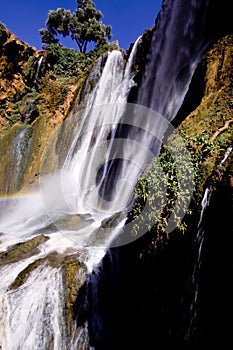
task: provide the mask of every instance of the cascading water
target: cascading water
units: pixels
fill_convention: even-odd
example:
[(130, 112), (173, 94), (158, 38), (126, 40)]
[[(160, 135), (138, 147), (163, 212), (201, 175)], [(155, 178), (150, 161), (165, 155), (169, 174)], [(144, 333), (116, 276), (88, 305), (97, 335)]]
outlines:
[(44, 55), (40, 56), (39, 61), (38, 59), (37, 67), (34, 79), (34, 85), (36, 84), (38, 79), (41, 67), (41, 65), (43, 60), (43, 56)]
[[(63, 349), (67, 348), (65, 333), (65, 324), (63, 314), (63, 292), (62, 277), (60, 271), (43, 264), (33, 271), (25, 284), (16, 290), (5, 291), (6, 294), (3, 299), (1, 317), (4, 321), (7, 320), (7, 327), (2, 326), (1, 334), (5, 334), (2, 338), (2, 348), (5, 349), (35, 349), (46, 349), (49, 343), (56, 349)], [(7, 272), (3, 269), (2, 273), (7, 273), (14, 278), (15, 270), (13, 265), (7, 266)], [(25, 261), (24, 265), (29, 263), (29, 261)], [(41, 303), (34, 302), (39, 299)], [(15, 280), (11, 279), (12, 283)], [(8, 285), (4, 287), (7, 289)]]
[(202, 261), (202, 252), (203, 244), (205, 236), (205, 230), (203, 226), (203, 222), (210, 203), (211, 195), (211, 190), (210, 188), (206, 188), (202, 202), (202, 209), (198, 226), (196, 239), (195, 240), (195, 245), (197, 248), (197, 261), (193, 271), (192, 277), (193, 295), (193, 300), (191, 301), (190, 310), (191, 319), (190, 320), (190, 325), (186, 335), (187, 339), (189, 339), (192, 335), (195, 329), (195, 324), (197, 316), (198, 310), (198, 305), (199, 283), (200, 273)]
[[(109, 53), (99, 81), (92, 92), (86, 99), (87, 103), (86, 108), (79, 119), (62, 168), (54, 174), (41, 178), (40, 189), (22, 198), (6, 199), (11, 202), (7, 207), (9, 211), (3, 211), (0, 227), (1, 236), (0, 247), (2, 252), (16, 244), (30, 240), (34, 236), (42, 232), (50, 239), (39, 245), (36, 253), (32, 257), (23, 259), (20, 263), (9, 263), (1, 268), (2, 279), (0, 290), (2, 304), (0, 334), (2, 350), (25, 349), (29, 350), (50, 349), (62, 350), (71, 349), (90, 349), (87, 322), (77, 328), (73, 321), (72, 341), (67, 339), (63, 310), (64, 289), (60, 268), (42, 264), (31, 272), (25, 282), (15, 290), (11, 286), (17, 276), (31, 264), (56, 252), (61, 255), (76, 255), (79, 261), (85, 264), (87, 273), (91, 273), (102, 259), (111, 243), (124, 225), (133, 189), (139, 175), (144, 169), (142, 162), (148, 164), (158, 152), (166, 125), (160, 125), (160, 118), (156, 121), (142, 115), (140, 119), (133, 108), (130, 122), (125, 119), (125, 106), (130, 89), (134, 85), (133, 72), (134, 57), (141, 39), (139, 38), (135, 44), (125, 70), (123, 56), (118, 50)], [(174, 1), (168, 0), (164, 2), (157, 28), (153, 36), (152, 45), (137, 101), (139, 105), (150, 107), (170, 121), (174, 118), (182, 103), (197, 63), (206, 45), (202, 35), (208, 3), (193, 0), (191, 5), (180, 0)], [(116, 229), (110, 234), (103, 235), (99, 242), (98, 229), (104, 220), (111, 218), (113, 213), (123, 212), (115, 223)], [(133, 150), (132, 143), (122, 142), (122, 138), (135, 140), (134, 145), (142, 144), (145, 149), (151, 149), (149, 157), (145, 157), (146, 152), (138, 153)], [(139, 130), (145, 121), (147, 131), (152, 130), (152, 135), (158, 135), (159, 144), (155, 142), (154, 136)], [(122, 158), (128, 160), (119, 166), (113, 165), (113, 160)], [(131, 128), (125, 133), (124, 124), (136, 125), (137, 129)], [(84, 283), (83, 269), (79, 283)], [(135, 156), (136, 166), (129, 161)], [(109, 113), (110, 117), (108, 122), (105, 115)], [(129, 180), (129, 186), (122, 180)], [(106, 106), (104, 115), (102, 105)], [(116, 142), (116, 138), (121, 138), (120, 142)]]
[[(208, 209), (210, 205), (213, 190), (210, 186), (206, 188), (202, 201), (202, 208), (200, 216), (200, 219), (198, 224), (197, 233), (194, 244), (196, 248), (197, 254), (196, 262), (193, 270), (191, 282), (192, 288), (192, 294), (193, 298), (191, 302), (189, 311), (190, 315), (190, 324), (186, 336), (188, 340), (195, 334), (196, 329), (196, 325), (199, 309), (199, 303), (200, 275), (202, 266), (203, 254), (203, 245), (205, 241), (206, 236), (205, 227), (205, 221), (208, 214)], [(222, 160), (217, 168), (221, 170), (224, 164), (227, 160), (231, 153), (233, 148), (229, 147), (226, 152)]]
[[(125, 71), (122, 54), (118, 51), (114, 51), (109, 54), (100, 79), (93, 91), (88, 98), (88, 103), (75, 137), (68, 152), (62, 172), (62, 177), (65, 173), (65, 180), (72, 179), (69, 190), (74, 190), (73, 184), (85, 179), (82, 189), (77, 195), (79, 200), (75, 197), (69, 204), (65, 203), (63, 194), (57, 193), (59, 189), (60, 173), (42, 179), (41, 185), (44, 198), (37, 192), (18, 198), (7, 199), (8, 209), (3, 212), (0, 228), (1, 234), (0, 248), (2, 252), (18, 243), (28, 241), (46, 227), (45, 232), (50, 239), (38, 247), (39, 253), (19, 263), (9, 264), (1, 268), (2, 281), (1, 286), (1, 298), (2, 302), (0, 336), (2, 349), (43, 349), (48, 348), (61, 349), (89, 349), (87, 324), (75, 331), (72, 340), (67, 340), (65, 334), (65, 323), (62, 311), (64, 307), (62, 300), (64, 294), (61, 271), (48, 265), (41, 265), (32, 272), (24, 284), (15, 290), (10, 287), (17, 276), (31, 264), (51, 254), (56, 251), (60, 254), (78, 254), (78, 259), (85, 263), (87, 272), (91, 273), (94, 267), (100, 262), (104, 255), (107, 247), (112, 238), (106, 236), (106, 242), (102, 243), (103, 248), (96, 248), (82, 249), (87, 245), (92, 245), (88, 241), (91, 234), (95, 232), (98, 225), (81, 220), (77, 214), (87, 214), (90, 210), (85, 205), (85, 198), (87, 194), (91, 176), (91, 163), (96, 155), (94, 146), (91, 161), (85, 164), (88, 150), (93, 141), (93, 137), (100, 141), (105, 140), (109, 133), (112, 125), (104, 127), (100, 112), (96, 119), (96, 114), (88, 114), (89, 109), (101, 103), (126, 102), (128, 92), (132, 83), (132, 71), (133, 57), (129, 58)], [(59, 218), (61, 224), (66, 228), (65, 235), (61, 234), (56, 228), (51, 231), (51, 216), (56, 222)], [(74, 223), (64, 219), (70, 214), (75, 214), (77, 219), (75, 223), (76, 231), (74, 232)], [(138, 41), (132, 51), (131, 56), (135, 55)], [(80, 276), (80, 284), (84, 282), (83, 271)], [(16, 166), (20, 168), (21, 152)], [(93, 124), (97, 126), (98, 132), (93, 128)], [(65, 200), (70, 193), (65, 192)], [(71, 225), (71, 231), (66, 229)], [(81, 147), (77, 149), (77, 142)], [(62, 228), (58, 224), (58, 229)]]
[(151, 51), (148, 64), (146, 67), (144, 78), (141, 89), (139, 91), (137, 103), (152, 108), (165, 117), (170, 121), (175, 117), (181, 105), (186, 94), (193, 74), (203, 52), (206, 48), (207, 42), (204, 34), (206, 25), (205, 21), (209, 5), (208, 1), (202, 2), (199, 0), (183, 2), (182, 0), (175, 1), (171, 0), (165, 0), (163, 4), (161, 12), (157, 20), (157, 27), (152, 38)]
[(8, 163), (8, 169), (5, 170), (9, 173), (5, 181), (5, 187), (4, 192), (7, 194), (16, 192), (20, 189), (25, 168), (27, 164), (27, 157), (30, 151), (30, 147), (31, 127), (21, 127), (17, 129), (12, 137), (12, 144), (9, 149), (10, 154), (11, 156)]
[[(112, 188), (115, 188), (115, 175), (117, 171), (117, 179), (130, 179), (130, 185), (122, 181), (122, 190), (118, 189), (118, 193), (122, 194), (129, 186), (129, 194), (137, 181), (135, 181), (144, 169), (143, 164), (150, 164), (154, 158), (159, 154), (164, 134), (168, 126), (168, 122), (172, 121), (176, 115), (182, 104), (189, 87), (193, 74), (202, 54), (207, 48), (209, 41), (203, 34), (205, 31), (205, 21), (209, 6), (208, 2), (202, 3), (197, 0), (191, 3), (187, 2), (166, 0), (163, 3), (162, 9), (157, 20), (157, 27), (152, 37), (151, 50), (148, 56), (148, 60), (137, 96), (135, 103), (140, 106), (145, 106), (156, 112), (157, 115), (150, 115), (148, 109), (145, 113), (137, 106), (121, 118), (121, 126), (117, 126), (116, 137), (122, 140), (122, 146), (113, 149), (111, 159), (113, 158), (117, 160), (110, 161), (102, 176), (108, 175), (100, 186), (100, 190), (107, 199)], [(144, 146), (147, 151), (142, 153), (140, 157), (136, 144), (141, 144), (140, 151)], [(118, 161), (123, 158), (125, 160), (134, 160), (139, 167), (135, 166), (134, 162)], [(130, 145), (128, 140), (135, 140), (134, 146)], [(124, 149), (124, 157), (122, 157), (121, 151), (121, 147)], [(130, 196), (126, 196), (128, 200)]]

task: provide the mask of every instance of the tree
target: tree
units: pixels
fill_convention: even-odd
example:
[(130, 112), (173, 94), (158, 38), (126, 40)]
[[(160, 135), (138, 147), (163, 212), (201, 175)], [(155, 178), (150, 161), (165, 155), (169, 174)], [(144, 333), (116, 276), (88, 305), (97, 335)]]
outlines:
[(73, 13), (69, 10), (61, 8), (49, 11), (47, 20), (46, 21), (46, 28), (40, 29), (40, 34), (42, 39), (42, 43), (46, 45), (59, 42), (57, 36), (61, 35), (64, 37), (70, 36), (78, 45), (80, 52), (86, 53), (88, 42), (94, 42), (97, 48), (103, 45), (112, 37), (111, 32), (111, 26), (105, 26), (101, 20), (103, 14), (95, 8), (95, 3), (91, 0), (76, 0), (78, 6), (75, 13)]

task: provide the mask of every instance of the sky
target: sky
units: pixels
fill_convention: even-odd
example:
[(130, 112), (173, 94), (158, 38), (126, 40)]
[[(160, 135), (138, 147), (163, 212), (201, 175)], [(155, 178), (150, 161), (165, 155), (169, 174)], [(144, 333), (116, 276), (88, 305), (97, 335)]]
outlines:
[[(94, 0), (97, 9), (101, 11), (105, 16), (101, 19), (105, 25), (111, 25), (113, 37), (111, 41), (118, 40), (120, 48), (127, 49), (131, 43), (135, 41), (139, 35), (143, 34), (145, 29), (150, 28), (154, 23), (156, 17), (161, 7), (161, 0)], [(1, 0), (0, 3), (0, 21), (20, 39), (40, 50), (41, 48), (41, 42), (39, 33), (39, 29), (45, 27), (45, 23), (49, 10), (54, 10), (58, 8), (64, 8), (69, 9), (73, 12), (77, 8), (77, 4), (75, 0)], [(64, 46), (77, 48), (74, 42), (62, 40)]]

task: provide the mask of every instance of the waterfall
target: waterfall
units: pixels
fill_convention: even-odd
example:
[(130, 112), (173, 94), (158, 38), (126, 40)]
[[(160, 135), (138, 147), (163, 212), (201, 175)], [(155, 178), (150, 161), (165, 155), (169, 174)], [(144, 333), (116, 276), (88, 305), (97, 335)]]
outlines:
[(33, 271), (25, 284), (16, 290), (12, 290), (5, 293), (3, 306), (4, 308), (2, 317), (6, 317), (7, 321), (1, 335), (4, 334), (2, 345), (3, 349), (24, 349), (28, 350), (33, 348), (36, 349), (45, 349), (50, 343), (54, 349), (66, 349), (66, 344), (64, 334), (64, 330), (62, 294), (63, 294), (62, 278), (58, 269), (53, 269), (43, 264)]
[[(0, 249), (2, 256), (0, 295), (1, 300), (0, 319), (0, 343), (3, 350), (90, 349), (88, 321), (78, 325), (73, 321), (70, 339), (67, 339), (67, 327), (63, 314), (65, 296), (64, 281), (60, 267), (54, 266), (53, 256), (75, 256), (83, 268), (75, 281), (81, 288), (87, 280), (94, 294), (98, 273), (94, 278), (92, 274), (96, 271), (112, 242), (119, 236), (126, 221), (127, 212), (132, 205), (132, 192), (139, 176), (148, 166), (159, 151), (164, 133), (167, 129), (169, 123), (175, 116), (182, 103), (197, 63), (206, 45), (202, 35), (208, 2), (194, 1), (185, 4), (180, 0), (165, 0), (153, 39), (137, 101), (138, 106), (126, 106), (128, 95), (134, 84), (134, 61), (141, 38), (136, 41), (126, 65), (121, 52), (116, 50), (109, 52), (100, 77), (92, 92), (86, 96), (86, 107), (84, 111), (73, 112), (64, 124), (60, 137), (66, 136), (66, 125), (72, 125), (74, 135), (68, 147), (63, 165), (53, 173), (40, 178), (40, 185), (35, 191), (28, 193), (23, 191), (18, 195), (5, 199), (2, 206), (0, 229)], [(22, 244), (43, 234), (50, 239), (40, 244), (30, 257), (19, 257), (19, 263), (4, 263), (4, 252), (16, 249)], [(11, 285), (17, 277), (33, 264), (39, 264), (28, 275), (22, 285), (14, 289)], [(39, 60), (35, 77), (36, 82), (43, 56)]]
[(30, 141), (31, 131), (32, 131), (30, 127), (26, 127), (19, 126), (21, 127), (16, 127), (14, 133), (12, 133), (12, 141), (9, 150), (10, 157), (7, 165), (5, 171), (7, 174), (5, 182), (6, 182), (5, 187), (5, 193), (8, 194), (16, 192), (20, 189), (24, 173), (27, 163), (27, 156), (30, 151)]
[(37, 82), (40, 71), (41, 66), (43, 59), (44, 56), (42, 56), (44, 55), (40, 56), (39, 61), (38, 59), (37, 67), (34, 79), (34, 87)]
[[(63, 170), (65, 175), (64, 182), (66, 182), (66, 176), (68, 172), (75, 183), (70, 191), (73, 192), (75, 188), (79, 187), (78, 193), (79, 199), (78, 203), (72, 203), (73, 208), (73, 212), (86, 213), (91, 209), (87, 205), (89, 198), (92, 203), (94, 199), (93, 191), (97, 193), (102, 184), (100, 179), (97, 189), (94, 182), (95, 178), (92, 174), (95, 174), (98, 161), (105, 158), (102, 180), (106, 178), (107, 171), (107, 167), (112, 147), (112, 141), (104, 143), (110, 134), (113, 141), (116, 128), (124, 112), (128, 94), (131, 88), (134, 84), (132, 70), (133, 62), (141, 37), (136, 40), (134, 45), (127, 64), (124, 71), (123, 66), (124, 64), (122, 54), (118, 51), (113, 51), (110, 53), (98, 83), (89, 97), (83, 121), (73, 141), (68, 153)], [(117, 211), (110, 206), (111, 214)], [(94, 140), (94, 148), (93, 145), (93, 138)], [(96, 207), (99, 204), (95, 203)], [(122, 205), (123, 210), (125, 205)]]
[[(202, 208), (198, 225), (197, 229), (197, 233), (194, 244), (196, 248), (196, 260), (192, 275), (191, 283), (192, 293), (192, 298), (189, 311), (190, 315), (190, 324), (188, 330), (186, 334), (187, 339), (191, 338), (195, 332), (195, 330), (199, 309), (199, 300), (200, 278), (201, 270), (202, 266), (203, 254), (203, 247), (205, 240), (206, 236), (205, 227), (205, 221), (208, 215), (208, 209), (210, 205), (211, 201), (211, 197), (214, 190), (209, 185), (205, 190), (201, 205), (202, 205)], [(232, 146), (227, 149), (223, 158), (220, 163), (217, 167), (218, 169), (222, 168), (224, 164), (229, 157), (232, 151)]]
[[(75, 255), (80, 262), (86, 266), (86, 272), (78, 275), (79, 285), (83, 284), (87, 273), (92, 273), (104, 256), (107, 248), (116, 234), (120, 231), (125, 219), (119, 219), (113, 237), (106, 234), (95, 247), (90, 237), (98, 238), (98, 228), (102, 219), (112, 215), (107, 213), (100, 219), (93, 220), (94, 214), (86, 204), (94, 165), (95, 157), (99, 157), (98, 143), (105, 140), (118, 121), (114, 120), (108, 125), (103, 123), (101, 109), (97, 115), (93, 108), (103, 103), (109, 104), (116, 101), (122, 103), (115, 118), (120, 118), (122, 105), (127, 99), (127, 95), (133, 83), (132, 58), (136, 51), (138, 43), (136, 43), (132, 51), (125, 69), (122, 54), (118, 51), (113, 51), (109, 53), (99, 81), (87, 99), (87, 108), (82, 114), (81, 123), (78, 127), (61, 171), (41, 179), (41, 187), (38, 191), (10, 198), (6, 198), (1, 215), (0, 230), (1, 234), (0, 247), (0, 252), (4, 252), (24, 242), (30, 242), (31, 238), (44, 231), (49, 240), (39, 246), (36, 253), (31, 257), (12, 264), (7, 264), (0, 268), (1, 276), (0, 296), (1, 300), (0, 319), (1, 323), (0, 330), (1, 347), (5, 350), (24, 349), (29, 350), (51, 348), (58, 350), (73, 349), (90, 349), (87, 323), (78, 328), (73, 324), (72, 339), (67, 339), (66, 328), (63, 311), (64, 307), (64, 283), (61, 270), (48, 264), (45, 259), (55, 252), (61, 255)], [(37, 264), (41, 259), (45, 262), (34, 268), (21, 286), (15, 289), (11, 287), (16, 278), (33, 264)], [(16, 148), (18, 165), (20, 168), (21, 158), (21, 140)], [(92, 155), (87, 152), (92, 146)], [(68, 204), (66, 198), (73, 198)], [(95, 284), (91, 279), (90, 288)], [(70, 190), (74, 195), (70, 197)], [(61, 188), (60, 183), (65, 186)]]
[(201, 2), (200, 0), (188, 1), (184, 3), (182, 0), (175, 1), (171, 0), (165, 0), (163, 4), (161, 11), (157, 20), (157, 26), (152, 39), (151, 50), (145, 72), (137, 103), (152, 108), (162, 115), (170, 121), (175, 117), (178, 111), (181, 106), (188, 89), (193, 74), (203, 52), (206, 48), (207, 43), (205, 39), (205, 21), (209, 5), (208, 1)]
[(220, 168), (221, 168), (229, 157), (232, 152), (233, 148), (231, 145), (227, 150), (224, 156), (224, 157), (218, 166)]
[(201, 205), (202, 205), (202, 208), (198, 225), (197, 231), (197, 235), (194, 243), (197, 248), (197, 257), (195, 266), (192, 275), (192, 279), (191, 281), (193, 289), (193, 299), (190, 306), (190, 316), (191, 314), (190, 325), (186, 336), (188, 340), (191, 337), (194, 331), (198, 310), (199, 283), (202, 260), (203, 244), (205, 237), (205, 231), (203, 223), (204, 223), (205, 216), (209, 206), (211, 198), (211, 189), (207, 187), (204, 194)]

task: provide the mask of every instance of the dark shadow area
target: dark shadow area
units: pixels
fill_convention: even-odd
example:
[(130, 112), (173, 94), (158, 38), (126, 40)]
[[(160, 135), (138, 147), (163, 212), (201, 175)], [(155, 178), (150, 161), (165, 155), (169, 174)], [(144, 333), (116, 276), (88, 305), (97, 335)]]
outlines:
[(151, 245), (152, 233), (148, 233), (131, 244), (110, 250), (103, 262), (101, 273), (91, 276), (87, 282), (80, 290), (78, 299), (75, 305), (75, 311), (78, 325), (83, 325), (87, 319), (91, 344), (96, 350), (135, 349), (168, 349), (176, 345), (181, 349), (185, 349), (184, 341), (186, 304), (184, 302), (184, 296), (186, 288), (186, 284), (191, 272), (193, 264), (191, 255), (193, 238), (189, 235), (184, 236), (175, 233), (164, 247), (158, 247), (156, 253)]
[(199, 310), (196, 328), (193, 341), (196, 345), (193, 349), (201, 349), (214, 344), (218, 349), (233, 348), (232, 331), (232, 324), (231, 320), (233, 311), (233, 285), (232, 281), (233, 267), (233, 256), (232, 252), (233, 242), (233, 223), (232, 218), (233, 214), (232, 199), (232, 192), (229, 188), (224, 186), (213, 193), (210, 205), (205, 222), (205, 238), (203, 244), (203, 258), (200, 276), (199, 305)]
[(165, 246), (158, 246), (155, 253), (152, 243), (152, 233), (148, 233), (131, 244), (110, 250), (104, 259), (100, 273), (92, 274), (86, 284), (81, 288), (75, 309), (78, 325), (83, 325), (87, 319), (91, 344), (96, 350), (139, 349), (152, 349), (165, 350), (175, 347), (188, 350), (200, 350), (214, 345), (221, 349), (226, 348), (231, 348), (233, 344), (231, 333), (231, 316), (233, 312), (233, 286), (232, 281), (233, 261), (232, 248), (233, 244), (232, 207), (232, 195), (227, 188), (222, 187), (214, 193), (204, 221), (205, 235), (203, 246), (203, 255), (199, 283), (199, 290), (197, 318), (192, 330), (191, 336), (187, 337), (187, 332), (190, 325), (190, 307), (192, 296), (190, 288), (190, 282), (196, 258), (197, 251), (194, 243), (197, 232), (198, 217), (192, 219), (189, 224), (189, 230), (184, 236), (175, 231)]
[(172, 124), (175, 128), (178, 127), (181, 122), (193, 111), (199, 106), (204, 95), (205, 85), (205, 79), (207, 66), (207, 62), (204, 58), (198, 65), (195, 71), (190, 84), (189, 88), (182, 105), (175, 118), (173, 119)]

